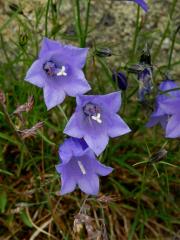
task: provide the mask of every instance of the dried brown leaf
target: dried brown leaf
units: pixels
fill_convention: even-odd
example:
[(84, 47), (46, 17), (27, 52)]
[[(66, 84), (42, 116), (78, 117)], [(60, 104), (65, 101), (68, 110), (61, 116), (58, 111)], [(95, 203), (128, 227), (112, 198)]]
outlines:
[(35, 136), (37, 134), (37, 130), (38, 130), (43, 127), (43, 122), (39, 122), (37, 123), (33, 126), (33, 127), (29, 129), (19, 130), (18, 132), (20, 135), (22, 139), (30, 138)]

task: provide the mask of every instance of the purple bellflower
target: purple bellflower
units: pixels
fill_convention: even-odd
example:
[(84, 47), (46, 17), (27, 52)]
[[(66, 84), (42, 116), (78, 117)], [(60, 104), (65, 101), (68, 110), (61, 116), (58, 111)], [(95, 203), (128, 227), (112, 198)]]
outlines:
[[(174, 91), (170, 91), (164, 94), (161, 94), (157, 95), (156, 99), (155, 110), (151, 115), (149, 121), (146, 125), (147, 127), (151, 127), (155, 125), (160, 123), (163, 129), (166, 129), (167, 124), (169, 116), (168, 113), (167, 114), (165, 110), (164, 112), (164, 106), (162, 109), (161, 104), (162, 103), (167, 100), (170, 99), (173, 101), (177, 99), (179, 97), (180, 99), (180, 90), (172, 90)], [(163, 92), (177, 88), (178, 88), (177, 84), (172, 80), (167, 79), (163, 81), (162, 82), (159, 87), (159, 90)]]
[(88, 48), (80, 48), (69, 45), (64, 45), (59, 42), (45, 38), (44, 37), (38, 59), (34, 62), (28, 71), (26, 75), (25, 80), (43, 89), (44, 95), (44, 99), (48, 110), (61, 103), (62, 103), (66, 95), (72, 96), (76, 96), (79, 94), (83, 94), (91, 89), (84, 76), (82, 69), (85, 63), (87, 54), (88, 52)]
[(56, 166), (57, 172), (61, 174), (61, 181), (62, 185), (60, 193), (62, 195), (72, 192), (76, 188), (76, 184), (85, 194), (97, 195), (99, 191), (99, 180), (98, 176), (105, 176), (111, 173), (113, 169), (102, 164), (96, 159), (95, 155), (91, 149), (87, 145), (83, 139), (69, 138), (60, 146), (59, 151), (59, 155), (62, 162)]
[(117, 113), (119, 110), (121, 103), (121, 96), (120, 92), (115, 92), (110, 94), (104, 95), (81, 95), (76, 98), (77, 106), (75, 112), (70, 119), (65, 128), (64, 133), (70, 136), (80, 138), (84, 138), (89, 147), (94, 151), (97, 156), (102, 153), (108, 143), (110, 137), (116, 137), (127, 133), (131, 131), (125, 122), (121, 118)]

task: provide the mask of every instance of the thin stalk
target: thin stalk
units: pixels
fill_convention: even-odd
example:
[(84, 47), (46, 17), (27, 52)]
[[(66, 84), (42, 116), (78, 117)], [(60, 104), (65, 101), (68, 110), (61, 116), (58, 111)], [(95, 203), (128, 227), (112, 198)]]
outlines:
[(176, 39), (177, 33), (178, 33), (180, 29), (180, 25), (175, 32), (173, 36), (171, 47), (169, 57), (168, 63), (168, 67), (169, 71), (171, 68), (171, 64), (173, 52)]
[(62, 107), (59, 105), (58, 104), (58, 108), (65, 119), (67, 123), (68, 122), (68, 118)]
[(83, 41), (84, 43), (83, 37), (83, 33), (81, 24), (80, 9), (80, 5), (79, 0), (75, 0), (75, 17), (76, 27), (78, 35), (79, 43), (80, 47), (83, 47)]
[(88, 33), (89, 19), (90, 10), (90, 6), (91, 0), (88, 0), (87, 3), (86, 12), (85, 25), (83, 37), (83, 41), (82, 45), (83, 43), (82, 47), (85, 47), (86, 45), (86, 40)]
[(137, 41), (139, 30), (139, 25), (140, 11), (140, 7), (138, 4), (137, 9), (136, 22), (136, 26), (134, 36), (132, 50), (132, 58), (136, 57), (135, 56), (137, 45)]
[(123, 102), (122, 115), (124, 115), (126, 109), (127, 101), (127, 96), (126, 91), (122, 91)]
[(48, 14), (51, 0), (47, 0), (47, 4), (45, 16), (45, 35), (47, 38), (48, 34)]
[[(44, 158), (44, 140), (42, 137), (41, 142), (41, 161), (42, 175), (42, 180), (44, 183), (45, 179), (45, 173)], [(44, 134), (44, 126), (42, 129), (42, 134)]]
[(10, 117), (8, 112), (7, 111), (5, 104), (1, 103), (0, 104), (2, 109), (2, 113), (3, 112), (5, 117), (8, 124), (12, 130), (15, 136), (18, 141), (19, 142), (23, 144), (24, 146), (24, 143), (21, 137), (17, 131), (16, 128), (13, 123)]
[(163, 34), (159, 44), (156, 49), (153, 56), (153, 62), (155, 62), (155, 60), (159, 54), (160, 51), (162, 47), (162, 45), (164, 41), (164, 40), (166, 37), (169, 31), (170, 24), (170, 20), (171, 20), (174, 13), (177, 2), (177, 0), (174, 0), (172, 4), (172, 7), (170, 12), (170, 16), (167, 23), (166, 28)]
[(129, 101), (132, 96), (138, 91), (139, 87), (138, 85), (137, 87), (133, 89), (131, 93), (127, 96), (127, 101)]

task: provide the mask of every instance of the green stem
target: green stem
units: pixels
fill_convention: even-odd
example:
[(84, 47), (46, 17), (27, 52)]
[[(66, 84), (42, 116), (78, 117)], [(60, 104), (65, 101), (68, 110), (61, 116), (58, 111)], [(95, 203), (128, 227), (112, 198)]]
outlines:
[(173, 36), (172, 43), (170, 51), (169, 59), (168, 64), (168, 68), (170, 71), (171, 67), (172, 55), (173, 53), (175, 42), (178, 31), (179, 33), (180, 27), (180, 25), (175, 32)]
[(45, 16), (45, 36), (48, 37), (48, 14), (50, 5), (50, 1), (52, 0), (47, 0), (47, 4)]
[(136, 26), (135, 30), (133, 43), (132, 50), (132, 58), (136, 57), (135, 56), (137, 45), (137, 41), (139, 30), (139, 24), (140, 12), (140, 8), (138, 4), (137, 9), (136, 22)]
[(153, 62), (155, 62), (155, 60), (159, 54), (160, 51), (162, 47), (162, 45), (164, 41), (164, 40), (166, 37), (169, 31), (170, 21), (171, 20), (174, 13), (177, 1), (178, 0), (174, 0), (172, 4), (172, 7), (170, 12), (170, 16), (167, 23), (166, 28), (163, 34), (159, 44), (157, 47), (153, 56)]
[(58, 104), (58, 108), (65, 119), (67, 123), (68, 122), (68, 118), (62, 107), (59, 105)]
[(83, 33), (81, 25), (80, 9), (80, 5), (79, 0), (75, 0), (75, 15), (76, 27), (78, 35), (79, 43), (80, 47), (83, 47)]
[(16, 128), (13, 123), (10, 117), (8, 112), (7, 111), (5, 104), (1, 103), (0, 104), (2, 109), (2, 113), (3, 112), (7, 122), (12, 130), (15, 136), (18, 141), (19, 142), (23, 144), (24, 146), (24, 143), (21, 137), (17, 131), (16, 132)]
[(87, 3), (86, 11), (85, 26), (83, 39), (83, 43), (82, 47), (85, 47), (86, 45), (86, 40), (88, 33), (89, 20), (90, 6), (91, 0), (88, 0)]

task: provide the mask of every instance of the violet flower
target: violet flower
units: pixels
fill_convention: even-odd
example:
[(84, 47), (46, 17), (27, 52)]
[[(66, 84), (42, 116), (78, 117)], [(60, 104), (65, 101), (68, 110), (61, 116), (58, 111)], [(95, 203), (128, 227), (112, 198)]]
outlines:
[(95, 155), (91, 149), (87, 145), (84, 140), (75, 138), (69, 138), (60, 146), (59, 151), (59, 155), (62, 162), (56, 166), (57, 172), (61, 174), (61, 181), (62, 185), (60, 193), (61, 195), (69, 193), (73, 191), (76, 188), (76, 184), (85, 194), (97, 195), (99, 191), (99, 180), (98, 176), (105, 176), (111, 173), (113, 169), (102, 164), (96, 159)]
[[(176, 98), (180, 97), (180, 91), (178, 90), (173, 90), (174, 91), (170, 91), (164, 94), (158, 94), (156, 98), (156, 103), (155, 110), (151, 115), (149, 121), (146, 125), (147, 127), (151, 127), (155, 125), (160, 123), (163, 129), (165, 129), (168, 121), (168, 115), (161, 106), (161, 102), (162, 103), (170, 98), (173, 102)], [(159, 90), (163, 92), (164, 91), (172, 90), (172, 89), (178, 88), (178, 86), (173, 80), (167, 79), (163, 81), (162, 82), (159, 87)]]
[(81, 95), (76, 98), (77, 106), (75, 112), (70, 119), (65, 128), (64, 133), (70, 136), (79, 138), (83, 138), (91, 149), (98, 155), (102, 153), (108, 143), (110, 137), (116, 137), (127, 133), (131, 131), (125, 122), (121, 118), (117, 113), (119, 110), (121, 103), (121, 96), (120, 92), (115, 92), (110, 94), (104, 95), (85, 95), (87, 96)]
[(48, 110), (61, 103), (62, 103), (66, 95), (72, 96), (76, 96), (79, 94), (83, 94), (91, 89), (84, 76), (82, 69), (85, 63), (88, 50), (87, 48), (80, 48), (69, 45), (64, 45), (59, 42), (45, 38), (44, 37), (38, 59), (34, 62), (28, 71), (25, 80), (43, 89), (44, 93), (44, 99)]

